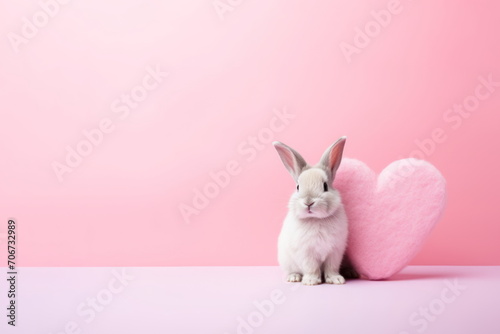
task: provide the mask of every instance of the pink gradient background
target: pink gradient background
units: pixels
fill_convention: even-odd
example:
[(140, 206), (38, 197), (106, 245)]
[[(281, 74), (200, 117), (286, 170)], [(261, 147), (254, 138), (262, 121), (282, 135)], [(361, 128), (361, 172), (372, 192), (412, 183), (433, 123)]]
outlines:
[[(496, 1), (401, 1), (402, 11), (348, 64), (339, 48), (341, 41), (352, 43), (356, 29), (371, 20), (370, 11), (386, 8), (388, 1), (244, 1), (221, 21), (210, 1), (73, 1), (62, 7), (57, 15), (15, 54), (6, 35), (10, 32), (20, 33), (23, 15), (29, 17), (39, 9), (38, 1), (0, 1), (0, 82), (1, 117), (0, 128), (0, 233), (5, 233), (7, 218), (16, 217), (19, 229), (19, 266), (155, 266), (276, 265), (276, 241), (294, 184), (269, 142), (248, 162), (236, 147), (268, 126), (274, 110), (285, 107), (296, 116), (275, 138), (297, 149), (311, 162), (318, 160), (323, 150), (341, 135), (349, 135), (345, 156), (360, 159), (379, 172), (393, 160), (409, 156), (417, 148), (415, 141), (430, 138), (433, 129), (442, 128), (447, 139), (425, 158), (436, 166), (448, 180), (449, 199), (445, 215), (412, 264), (500, 265), (499, 145), (500, 87), (456, 129), (442, 119), (445, 111), (474, 93), (480, 75), (500, 81), (500, 3)], [(50, 163), (64, 161), (67, 144), (73, 147), (84, 138), (81, 131), (96, 127), (101, 119), (110, 117), (116, 126), (80, 165), (59, 183)], [(187, 225), (178, 210), (181, 203), (190, 204), (194, 190), (210, 182), (209, 172), (221, 170), (231, 159), (239, 162), (243, 170)], [(157, 65), (171, 74), (123, 121), (110, 110), (110, 103), (142, 81), (147, 66)], [(1, 265), (5, 264), (5, 251), (0, 252)]]

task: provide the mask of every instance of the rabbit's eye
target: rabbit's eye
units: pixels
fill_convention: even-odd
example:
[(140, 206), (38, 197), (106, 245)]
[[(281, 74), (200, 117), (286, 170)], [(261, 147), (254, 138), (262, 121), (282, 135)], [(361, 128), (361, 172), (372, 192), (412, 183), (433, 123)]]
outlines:
[(296, 189), (297, 187), (297, 191), (299, 191), (299, 185), (297, 185)]
[(328, 186), (326, 182), (324, 182), (323, 187), (325, 192), (328, 191)]

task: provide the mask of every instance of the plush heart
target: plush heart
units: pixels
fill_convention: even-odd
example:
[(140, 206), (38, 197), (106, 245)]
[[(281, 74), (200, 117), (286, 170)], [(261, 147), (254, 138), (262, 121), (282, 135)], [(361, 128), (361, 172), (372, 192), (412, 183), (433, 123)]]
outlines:
[(446, 183), (444, 178), (434, 166), (427, 162), (415, 159), (405, 159), (393, 162), (378, 175), (362, 162), (354, 159), (344, 159), (337, 173), (334, 185), (341, 193), (349, 221), (349, 241), (347, 253), (353, 265), (362, 277), (375, 280), (388, 278), (403, 269), (419, 251), (425, 240), (439, 219), (444, 209), (446, 197)]

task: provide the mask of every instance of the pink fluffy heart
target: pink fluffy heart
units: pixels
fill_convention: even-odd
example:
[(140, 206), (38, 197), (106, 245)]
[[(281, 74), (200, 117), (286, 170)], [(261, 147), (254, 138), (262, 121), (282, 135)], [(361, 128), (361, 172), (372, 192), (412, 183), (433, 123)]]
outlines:
[(393, 162), (378, 175), (362, 162), (354, 159), (344, 159), (337, 173), (334, 185), (340, 191), (349, 221), (349, 240), (347, 254), (356, 269), (362, 277), (375, 280), (388, 278), (403, 269), (416, 255), (443, 212), (446, 198), (446, 183), (444, 178), (432, 164), (421, 160), (405, 159)]

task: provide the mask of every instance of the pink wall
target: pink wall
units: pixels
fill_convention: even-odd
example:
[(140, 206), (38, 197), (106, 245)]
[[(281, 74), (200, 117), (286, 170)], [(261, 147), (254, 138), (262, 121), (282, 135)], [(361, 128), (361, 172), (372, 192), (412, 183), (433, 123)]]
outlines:
[[(0, 128), (0, 234), (0, 242), (5, 244), (7, 217), (15, 217), (19, 225), (19, 265), (29, 266), (276, 265), (276, 243), (287, 200), (295, 187), (269, 141), (276, 138), (296, 148), (312, 162), (340, 135), (349, 135), (345, 156), (361, 159), (378, 171), (395, 159), (421, 154), (440, 169), (449, 182), (449, 202), (446, 213), (413, 264), (500, 264), (499, 146), (500, 104), (500, 6), (498, 1), (399, 1), (288, 1), (220, 1), (215, 4), (233, 3), (218, 13), (211, 1), (72, 1), (56, 6), (54, 0), (42, 0), (52, 17), (42, 13), (38, 1), (0, 1), (0, 83), (1, 117)], [(200, 208), (187, 224), (179, 209), (192, 205), (195, 190), (207, 186), (213, 198), (196, 204)], [(228, 170), (223, 189), (210, 188), (211, 173)], [(87, 156), (66, 162), (69, 147)], [(53, 168), (54, 162), (65, 165), (59, 180)], [(361, 36), (357, 29), (368, 29), (372, 37)], [(0, 244), (1, 265), (5, 263), (5, 250)], [(23, 20), (38, 20), (38, 29)], [(464, 104), (462, 114), (451, 108)], [(483, 85), (490, 76), (496, 85)], [(383, 25), (375, 22), (374, 9)], [(436, 128), (441, 137), (431, 139)], [(95, 143), (86, 140), (85, 130)]]

